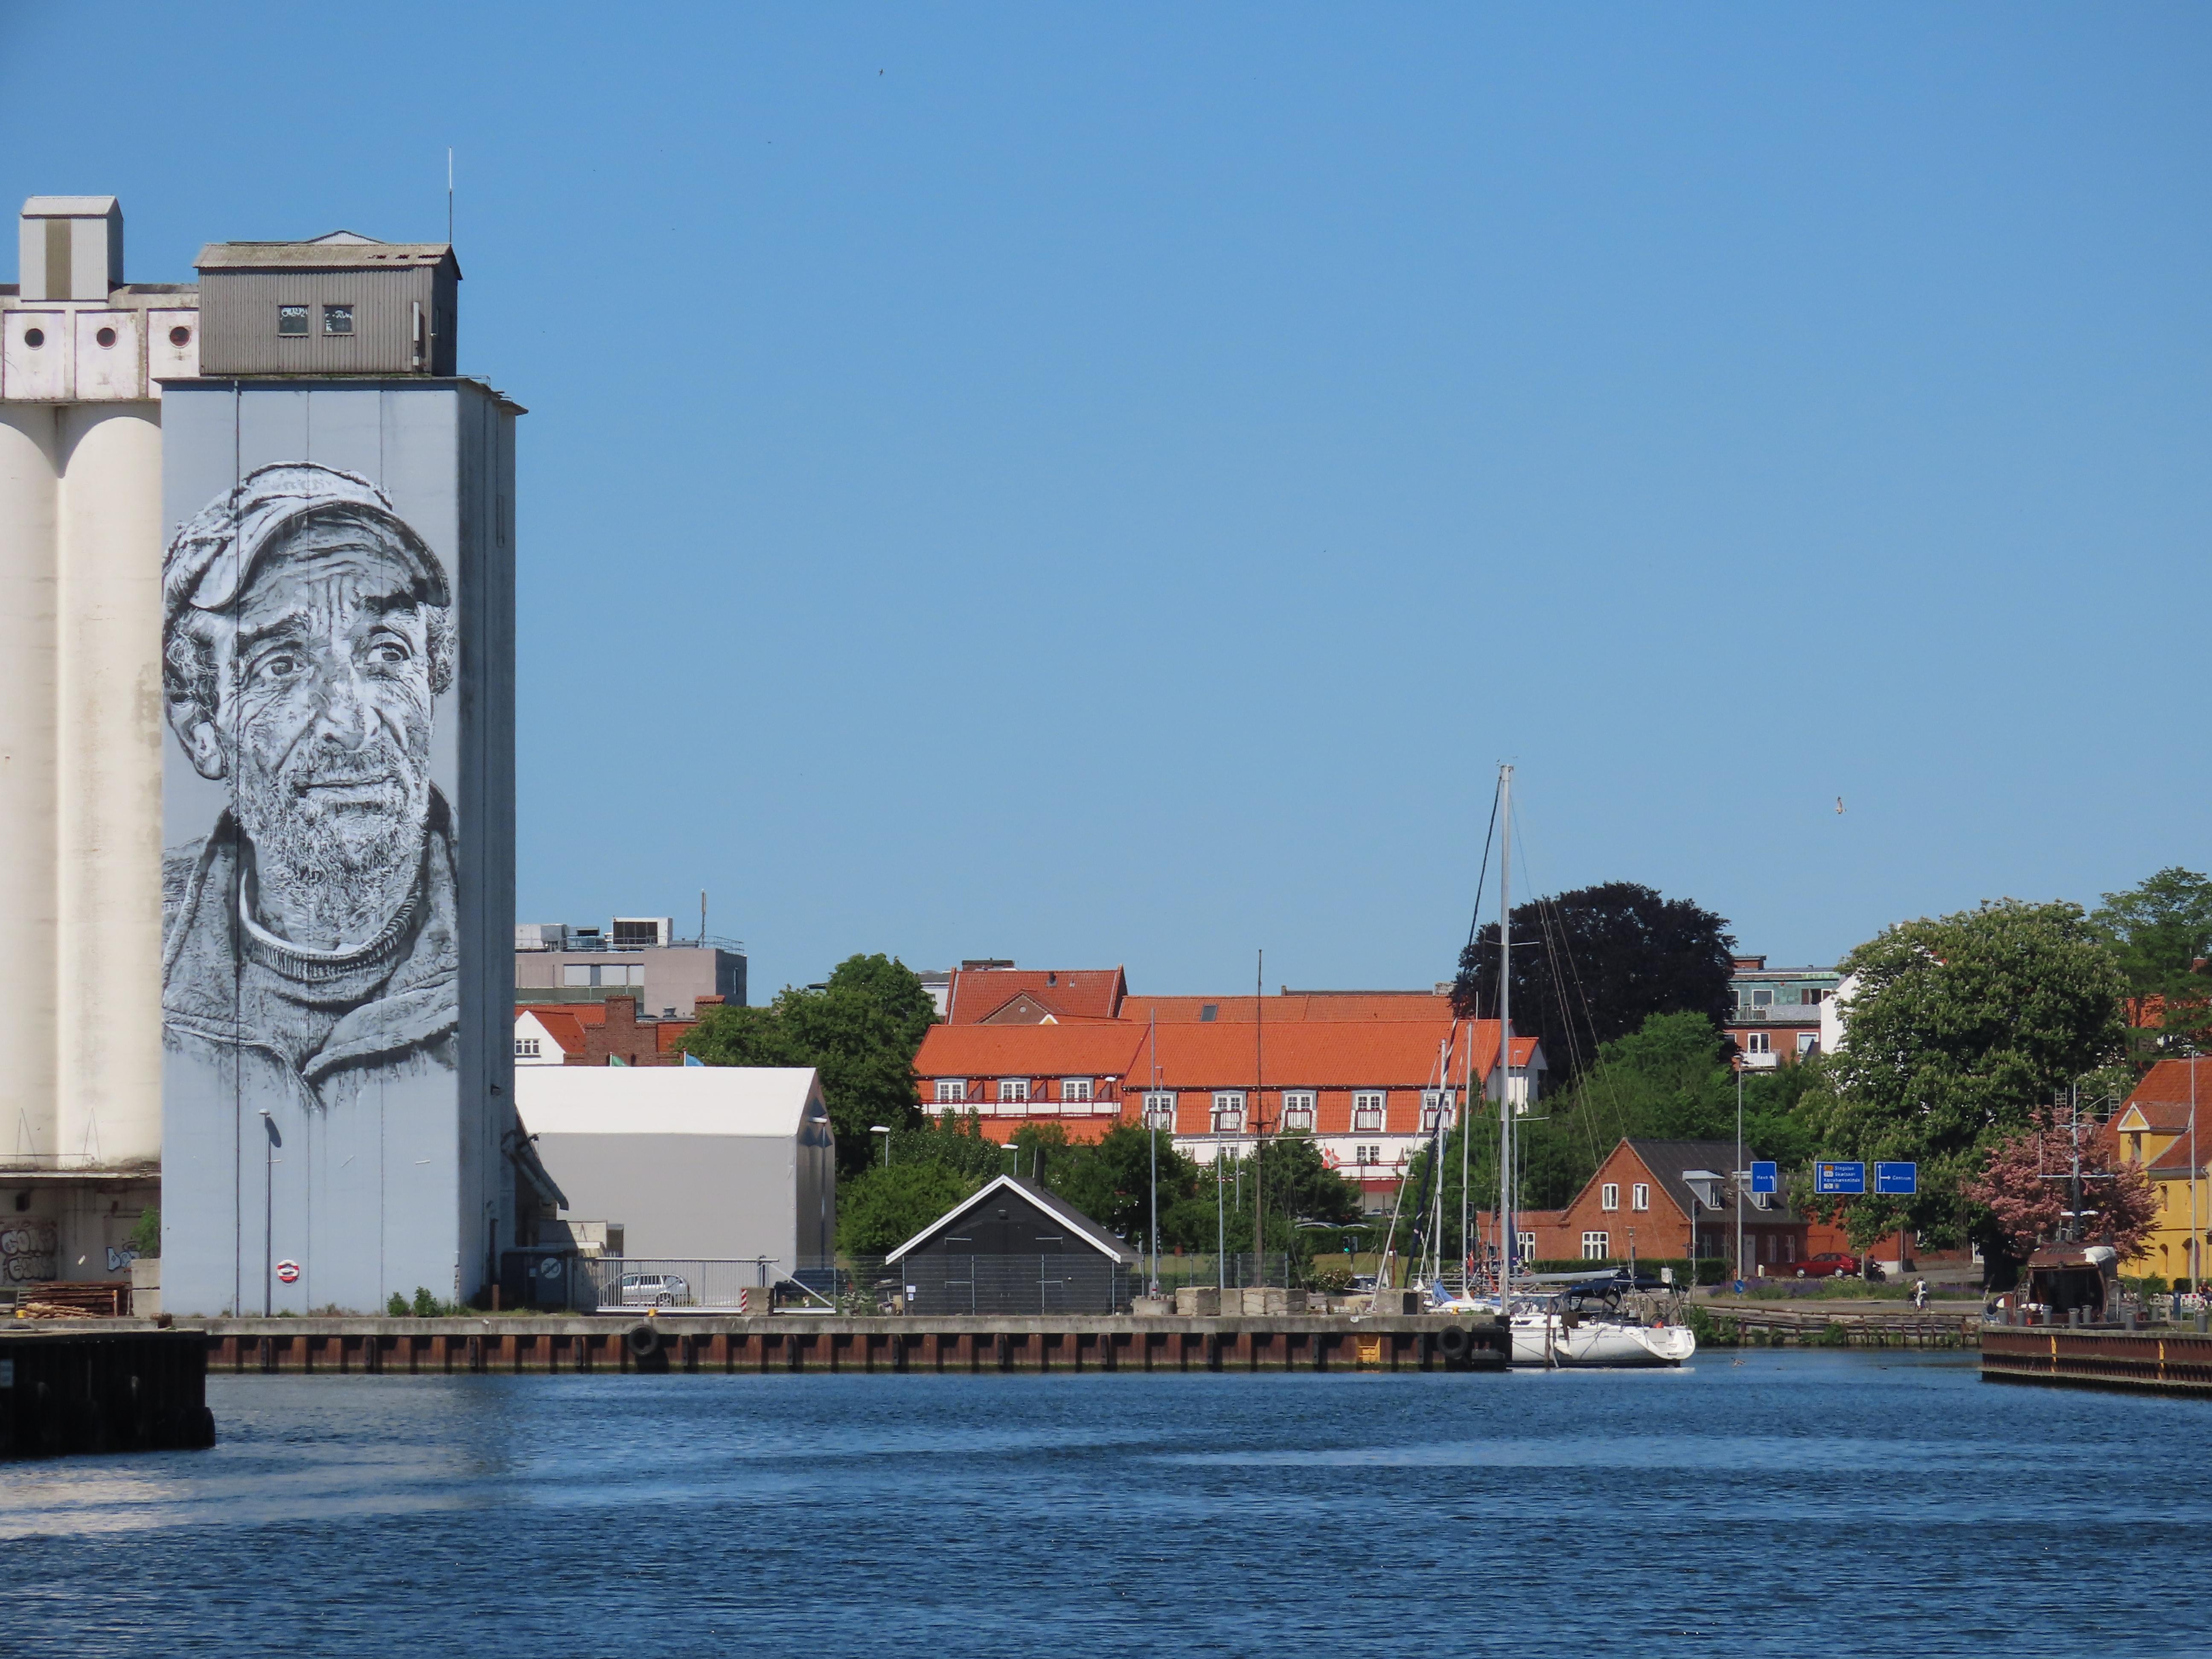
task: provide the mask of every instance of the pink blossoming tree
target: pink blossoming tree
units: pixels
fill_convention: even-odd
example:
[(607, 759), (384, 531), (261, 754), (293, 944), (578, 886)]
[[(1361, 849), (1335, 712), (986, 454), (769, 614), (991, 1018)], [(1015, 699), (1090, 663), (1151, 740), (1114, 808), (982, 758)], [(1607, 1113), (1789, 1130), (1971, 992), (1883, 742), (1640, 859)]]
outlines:
[[(2015, 1254), (2024, 1259), (2038, 1244), (2059, 1238), (2071, 1203), (2070, 1173), (2075, 1152), (2073, 1132), (2059, 1115), (2045, 1108), (2033, 1114), (2029, 1127), (2001, 1139), (1990, 1149), (1983, 1176), (1961, 1188), (1966, 1198), (1987, 1208)], [(2081, 1209), (2090, 1212), (2076, 1218), (2078, 1242), (2113, 1245), (2124, 1261), (2135, 1253), (2154, 1224), (2158, 1200), (2144, 1170), (2119, 1158), (2117, 1138), (2107, 1126), (2084, 1121), (2080, 1128)]]

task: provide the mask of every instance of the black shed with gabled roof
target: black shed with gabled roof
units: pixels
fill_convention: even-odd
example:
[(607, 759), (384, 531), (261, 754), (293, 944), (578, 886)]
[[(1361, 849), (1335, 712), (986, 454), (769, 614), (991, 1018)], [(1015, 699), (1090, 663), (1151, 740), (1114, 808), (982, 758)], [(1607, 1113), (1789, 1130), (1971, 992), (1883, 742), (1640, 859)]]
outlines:
[(900, 1269), (909, 1314), (1113, 1313), (1127, 1306), (1139, 1257), (1123, 1242), (1040, 1184), (1002, 1175), (889, 1254), (885, 1265)]

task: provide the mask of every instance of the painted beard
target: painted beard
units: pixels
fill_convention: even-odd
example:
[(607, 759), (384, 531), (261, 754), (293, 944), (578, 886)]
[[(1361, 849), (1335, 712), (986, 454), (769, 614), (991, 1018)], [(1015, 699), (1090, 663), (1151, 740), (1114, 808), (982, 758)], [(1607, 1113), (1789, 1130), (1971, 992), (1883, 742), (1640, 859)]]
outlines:
[(429, 793), (427, 769), (385, 736), (369, 746), (349, 754), (302, 744), (273, 776), (240, 780), (236, 809), (241, 827), (252, 842), (263, 908), (319, 917), (348, 945), (365, 945), (380, 931), (420, 866), (428, 820)]

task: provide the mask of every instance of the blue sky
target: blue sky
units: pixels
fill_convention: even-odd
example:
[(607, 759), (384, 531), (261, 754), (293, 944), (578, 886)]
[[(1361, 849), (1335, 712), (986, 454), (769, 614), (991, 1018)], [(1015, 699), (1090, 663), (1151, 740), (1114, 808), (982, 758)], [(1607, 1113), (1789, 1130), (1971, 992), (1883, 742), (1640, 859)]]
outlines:
[(609, 8), (380, 6), (371, 15), (228, 5), (185, 27), (0, 3), (0, 191), (120, 194), (133, 280), (183, 280), (202, 241), (354, 229), (398, 240), (442, 234), (446, 146), (458, 151), (462, 362), (522, 401), (520, 917), (577, 921), (666, 912), (750, 941), (756, 999), (864, 949), (932, 966), (986, 954), (1062, 967), (1123, 962), (1145, 991), (1237, 989), (1265, 946), (1270, 985), (1417, 986), (1447, 975), (1465, 932), (1496, 763), (1513, 760), (1534, 885), (1632, 878), (1709, 905), (1776, 960), (1829, 961), (1888, 921), (2000, 896), (2094, 898), (2166, 864), (2209, 865), (2204, 729), (2212, 14), (2188, 7)]

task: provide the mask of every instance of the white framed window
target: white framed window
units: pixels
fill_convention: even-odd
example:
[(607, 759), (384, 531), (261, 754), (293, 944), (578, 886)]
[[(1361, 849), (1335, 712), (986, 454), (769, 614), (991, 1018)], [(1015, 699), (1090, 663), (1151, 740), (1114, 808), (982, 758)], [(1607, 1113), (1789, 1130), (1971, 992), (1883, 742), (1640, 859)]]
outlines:
[(1091, 1103), (1093, 1098), (1093, 1079), (1086, 1078), (1068, 1078), (1060, 1079), (1060, 1097), (1063, 1103)]
[(1641, 1212), (1650, 1210), (1650, 1186), (1646, 1183), (1634, 1183), (1632, 1188), (1632, 1206), (1634, 1210)]
[(1796, 1033), (1796, 1053), (1802, 1057), (1814, 1053), (1818, 1048), (1818, 1034), (1808, 1030)]
[(1378, 1132), (1385, 1127), (1386, 1094), (1382, 1091), (1355, 1091), (1353, 1097), (1353, 1127), (1355, 1131)]
[(1584, 1231), (1582, 1235), (1582, 1258), (1586, 1261), (1604, 1261), (1609, 1258), (1609, 1234), (1605, 1231)]
[(1310, 1091), (1285, 1091), (1282, 1097), (1282, 1128), (1285, 1131), (1313, 1131), (1316, 1121), (1316, 1095)]
[(1030, 1100), (1029, 1079), (1000, 1079), (998, 1085), (997, 1100), (1000, 1104), (1025, 1104)]
[(1745, 1042), (1747, 1054), (1759, 1055), (1771, 1054), (1771, 1034), (1765, 1031), (1753, 1031), (1746, 1034)]
[(1172, 1092), (1153, 1091), (1146, 1093), (1143, 1098), (1143, 1109), (1146, 1126), (1152, 1128), (1172, 1130), (1175, 1126), (1176, 1097)]
[(1435, 1131), (1440, 1115), (1446, 1128), (1455, 1127), (1456, 1115), (1455, 1091), (1448, 1089), (1437, 1090), (1424, 1090), (1422, 1096), (1422, 1127), (1424, 1133)]
[(1355, 1146), (1355, 1165), (1362, 1167), (1370, 1167), (1379, 1165), (1381, 1162), (1381, 1149), (1379, 1146), (1362, 1144)]
[(1536, 1236), (1532, 1232), (1516, 1232), (1516, 1260), (1525, 1262), (1535, 1260)]
[(1215, 1133), (1240, 1133), (1243, 1127), (1245, 1097), (1242, 1091), (1217, 1091), (1212, 1097), (1212, 1127)]
[(1602, 1185), (1601, 1190), (1601, 1209), (1609, 1212), (1619, 1210), (1620, 1206), (1620, 1186), (1616, 1183), (1608, 1182)]
[(515, 1038), (514, 1045), (514, 1056), (518, 1058), (534, 1058), (539, 1056), (541, 1039), (534, 1037)]
[(934, 1086), (934, 1098), (938, 1103), (958, 1103), (965, 1101), (967, 1086), (964, 1079), (940, 1079), (936, 1080)]

